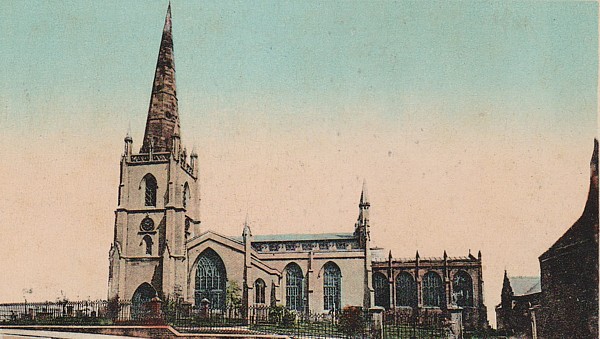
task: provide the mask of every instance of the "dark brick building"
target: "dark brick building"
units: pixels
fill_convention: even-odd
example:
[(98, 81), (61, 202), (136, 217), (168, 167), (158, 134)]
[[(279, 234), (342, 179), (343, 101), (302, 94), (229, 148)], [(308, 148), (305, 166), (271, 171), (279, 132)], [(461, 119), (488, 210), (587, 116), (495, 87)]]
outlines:
[(483, 297), (483, 285), (481, 251), (476, 258), (472, 255), (457, 257), (449, 257), (444, 250), (443, 257), (421, 258), (417, 252), (415, 258), (393, 258), (390, 251), (388, 260), (373, 260), (372, 265), (373, 274), (374, 304), (390, 310), (395, 310), (411, 314), (436, 313), (444, 313), (451, 307), (458, 307), (462, 309), (463, 323), (466, 329), (483, 329), (488, 327), (486, 308)]
[(543, 338), (598, 338), (598, 199), (598, 141), (595, 140), (594, 150), (590, 165), (591, 171), (589, 192), (584, 210), (580, 218), (544, 253), (539, 257), (542, 289), (541, 302), (542, 306), (538, 326), (539, 336)]
[(539, 308), (541, 293), (541, 286), (540, 277), (526, 277), (518, 276), (510, 278), (505, 270), (500, 304), (496, 306), (497, 329), (503, 334), (510, 335), (524, 336), (529, 338), (534, 336), (536, 321), (536, 312)]

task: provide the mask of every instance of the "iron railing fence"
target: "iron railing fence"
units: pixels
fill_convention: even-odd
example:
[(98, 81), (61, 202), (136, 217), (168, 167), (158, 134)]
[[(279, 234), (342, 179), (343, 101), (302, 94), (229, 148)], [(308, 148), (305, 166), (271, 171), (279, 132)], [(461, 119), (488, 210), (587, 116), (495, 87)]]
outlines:
[(419, 311), (408, 308), (399, 308), (386, 311), (384, 314), (384, 338), (448, 338), (450, 334), (449, 316), (438, 309), (427, 310), (427, 309)]
[(319, 313), (291, 311), (282, 306), (272, 306), (262, 305), (250, 306), (247, 310), (237, 305), (228, 306), (223, 309), (197, 308), (188, 303), (180, 301), (149, 302), (137, 306), (130, 301), (87, 300), (89, 301), (63, 301), (36, 303), (22, 303), (0, 304), (0, 325), (146, 325), (169, 324), (182, 333), (216, 333), (279, 334), (298, 338), (447, 338), (449, 334), (448, 317), (438, 310), (414, 312), (407, 309), (397, 309), (384, 312), (382, 316), (382, 331), (376, 328), (373, 315), (367, 310), (357, 307), (345, 308), (339, 312)]
[(100, 325), (123, 324), (154, 324), (163, 323), (163, 317), (155, 312), (147, 305), (133, 305), (131, 301), (86, 300), (88, 301), (65, 301), (9, 303), (0, 304), (0, 324), (14, 324), (63, 325)]

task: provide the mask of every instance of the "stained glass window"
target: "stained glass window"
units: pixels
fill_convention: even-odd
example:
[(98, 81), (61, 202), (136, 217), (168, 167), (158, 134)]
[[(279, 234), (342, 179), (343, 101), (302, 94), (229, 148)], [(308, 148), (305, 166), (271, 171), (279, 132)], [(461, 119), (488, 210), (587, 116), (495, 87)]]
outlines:
[(195, 302), (197, 306), (201, 305), (202, 299), (207, 299), (210, 303), (210, 308), (224, 309), (225, 305), (226, 285), (226, 274), (225, 267), (221, 259), (216, 252), (210, 249), (206, 249), (200, 256), (197, 266), (195, 286)]
[(291, 263), (286, 268), (286, 307), (291, 310), (303, 311), (304, 277), (301, 268), (297, 264)]
[(433, 272), (427, 272), (423, 278), (423, 302), (425, 306), (436, 307), (442, 307), (445, 303), (445, 293), (443, 283), (441, 277), (437, 273)]
[(454, 275), (453, 282), (453, 292), (454, 300), (458, 306), (473, 306), (473, 285), (471, 276), (467, 272), (463, 271), (459, 271), (458, 273)]
[(330, 262), (324, 265), (324, 278), (323, 282), (324, 296), (324, 310), (340, 310), (341, 298), (341, 272), (339, 268), (336, 264)]
[(389, 284), (387, 278), (382, 274), (378, 272), (373, 274), (373, 284), (375, 296), (375, 306), (380, 306), (385, 308), (389, 308), (390, 302), (390, 297)]
[(265, 302), (265, 290), (266, 286), (265, 282), (261, 279), (260, 278), (255, 281), (255, 303), (258, 304), (264, 304)]
[(417, 291), (415, 282), (411, 274), (407, 272), (401, 272), (396, 279), (396, 306), (406, 306), (415, 307), (417, 304)]

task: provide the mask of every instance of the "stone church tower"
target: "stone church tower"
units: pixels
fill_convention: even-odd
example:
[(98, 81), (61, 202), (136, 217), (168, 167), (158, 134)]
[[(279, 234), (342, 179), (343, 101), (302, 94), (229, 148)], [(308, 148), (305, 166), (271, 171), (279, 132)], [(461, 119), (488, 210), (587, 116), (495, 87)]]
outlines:
[(121, 159), (118, 204), (115, 214), (114, 238), (109, 255), (109, 298), (117, 297), (142, 302), (156, 295), (162, 298), (173, 297), (185, 297), (188, 267), (186, 242), (199, 228), (199, 205), (200, 201), (197, 156), (193, 151), (189, 158), (180, 141), (180, 126), (176, 91), (172, 33), (171, 9), (169, 4), (166, 16), (153, 84), (144, 137), (139, 155), (132, 152), (133, 139), (128, 135), (125, 139), (124, 153)]

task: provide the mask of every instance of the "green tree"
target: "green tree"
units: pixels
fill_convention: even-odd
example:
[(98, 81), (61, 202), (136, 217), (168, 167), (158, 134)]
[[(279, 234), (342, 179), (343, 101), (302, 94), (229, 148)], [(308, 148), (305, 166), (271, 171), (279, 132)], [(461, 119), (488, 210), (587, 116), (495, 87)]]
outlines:
[(237, 281), (230, 281), (228, 284), (226, 291), (226, 303), (227, 307), (240, 308), (242, 304), (242, 291)]

